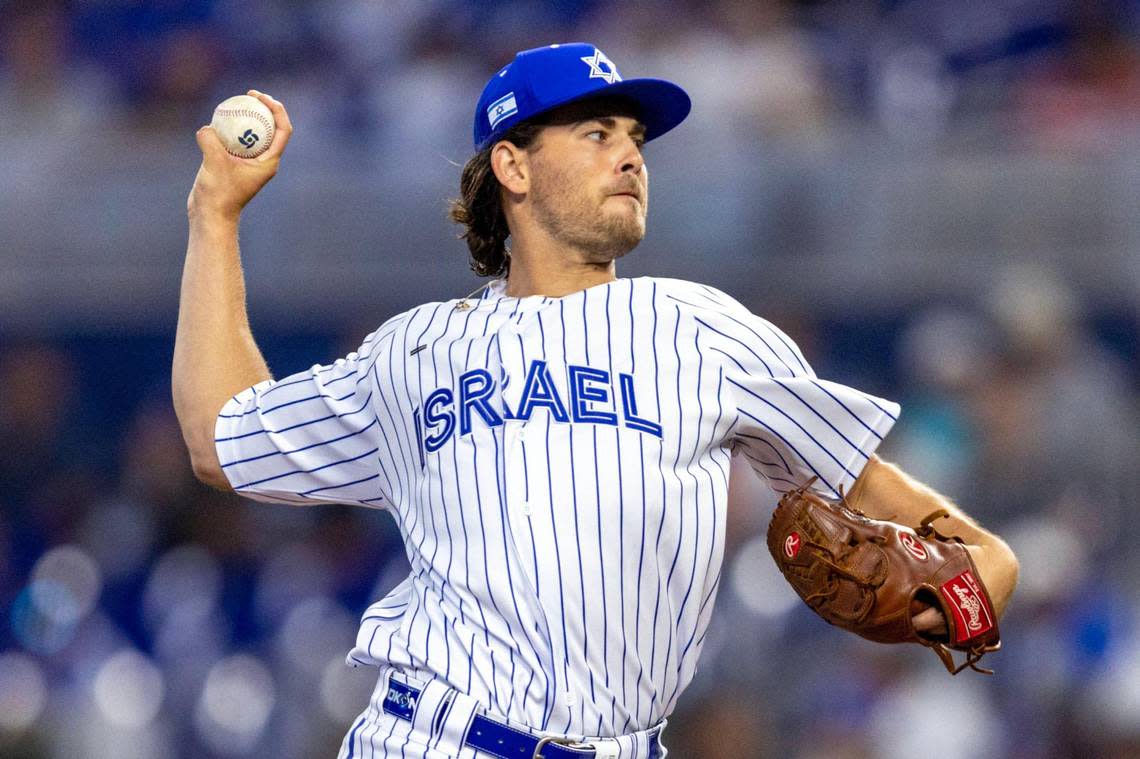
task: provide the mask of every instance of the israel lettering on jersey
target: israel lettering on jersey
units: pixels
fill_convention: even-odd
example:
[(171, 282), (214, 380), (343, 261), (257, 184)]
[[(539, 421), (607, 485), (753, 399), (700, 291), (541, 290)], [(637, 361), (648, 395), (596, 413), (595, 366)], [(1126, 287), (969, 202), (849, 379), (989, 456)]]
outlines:
[(898, 415), (897, 404), (818, 378), (790, 338), (719, 290), (679, 280), (646, 277), (619, 280), (561, 297), (506, 297), (502, 280), (494, 282), (466, 309), (456, 301), (421, 305), (386, 322), (347, 358), (238, 393), (217, 419), (217, 448), (224, 471), (237, 491), (252, 498), (289, 503), (338, 502), (388, 509), (405, 540), (411, 575), (365, 612), (349, 663), (389, 667), (424, 681), (438, 680), (474, 698), (488, 713), (545, 732), (582, 737), (619, 735), (647, 729), (665, 718), (694, 674), (721, 576), (730, 459), (743, 454), (775, 490), (785, 492), (814, 478), (813, 489), (830, 498), (851, 485)]

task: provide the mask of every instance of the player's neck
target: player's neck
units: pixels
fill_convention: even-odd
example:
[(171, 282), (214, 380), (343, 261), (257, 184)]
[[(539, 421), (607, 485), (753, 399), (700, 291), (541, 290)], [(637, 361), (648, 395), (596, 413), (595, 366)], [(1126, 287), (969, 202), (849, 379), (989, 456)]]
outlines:
[(564, 251), (545, 250), (542, 255), (532, 248), (524, 251), (512, 251), (510, 272), (507, 280), (505, 294), (510, 297), (525, 297), (533, 295), (541, 295), (549, 297), (559, 297), (616, 280), (615, 261), (600, 263), (578, 261)]

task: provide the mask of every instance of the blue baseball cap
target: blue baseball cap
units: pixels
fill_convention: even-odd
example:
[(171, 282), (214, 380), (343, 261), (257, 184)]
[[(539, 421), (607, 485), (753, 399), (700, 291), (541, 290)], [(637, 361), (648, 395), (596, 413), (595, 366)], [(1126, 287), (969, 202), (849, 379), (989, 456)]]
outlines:
[(519, 52), (512, 62), (495, 74), (485, 86), (476, 107), (473, 135), (475, 150), (480, 150), (492, 144), (514, 125), (564, 104), (597, 96), (619, 95), (629, 98), (639, 106), (641, 122), (646, 126), (646, 142), (667, 132), (684, 120), (691, 108), (691, 99), (681, 87), (665, 80), (646, 78), (623, 80), (614, 64), (594, 45), (583, 42), (551, 45)]

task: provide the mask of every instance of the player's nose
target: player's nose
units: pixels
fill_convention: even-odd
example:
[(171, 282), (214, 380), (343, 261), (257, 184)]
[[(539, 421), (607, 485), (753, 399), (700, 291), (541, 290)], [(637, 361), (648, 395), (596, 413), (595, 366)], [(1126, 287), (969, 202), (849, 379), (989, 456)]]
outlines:
[(644, 166), (644, 158), (640, 148), (635, 140), (631, 137), (627, 136), (624, 140), (617, 164), (618, 168), (618, 173), (624, 174), (626, 173), (639, 174)]

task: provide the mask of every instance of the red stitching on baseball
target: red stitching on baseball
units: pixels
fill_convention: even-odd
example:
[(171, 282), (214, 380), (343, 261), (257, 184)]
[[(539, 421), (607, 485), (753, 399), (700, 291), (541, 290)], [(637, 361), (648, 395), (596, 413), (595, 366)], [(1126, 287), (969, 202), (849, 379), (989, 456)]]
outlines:
[(248, 109), (241, 108), (237, 109), (228, 108), (215, 111), (217, 115), (228, 117), (235, 116), (246, 116), (254, 118), (260, 122), (267, 131), (267, 140), (258, 152), (249, 157), (255, 157), (266, 151), (269, 147), (268, 142), (275, 133), (275, 126), (271, 121), (267, 121), (264, 114)]

